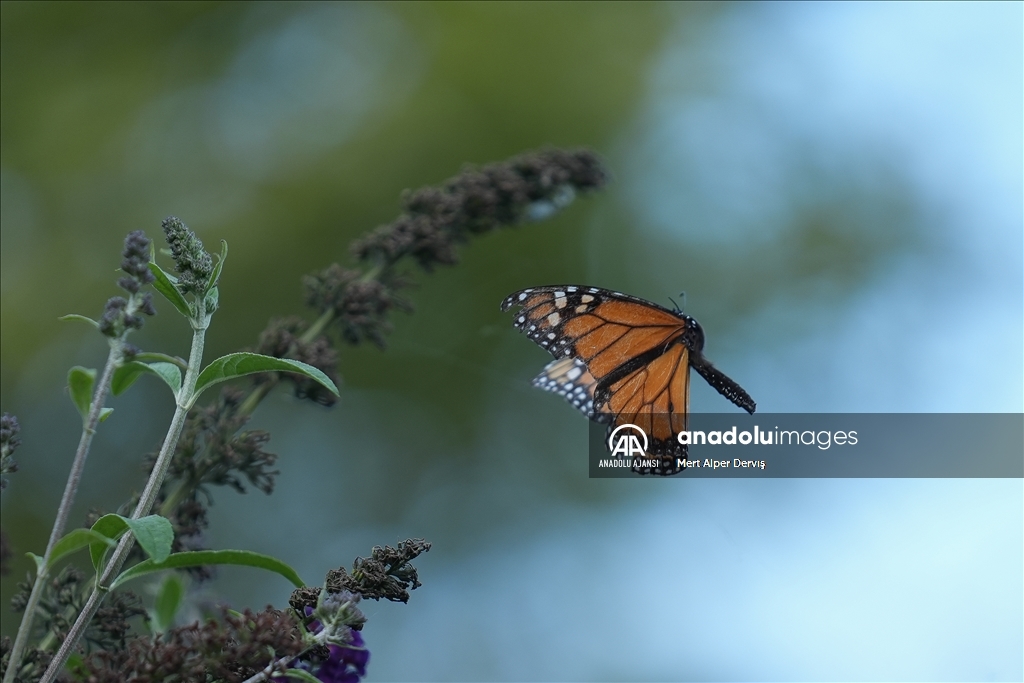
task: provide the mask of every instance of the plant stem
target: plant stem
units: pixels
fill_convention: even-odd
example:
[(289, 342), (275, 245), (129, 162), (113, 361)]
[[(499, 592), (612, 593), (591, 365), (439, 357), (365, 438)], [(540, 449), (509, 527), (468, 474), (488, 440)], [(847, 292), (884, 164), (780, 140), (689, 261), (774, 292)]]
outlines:
[[(193, 321), (194, 332), (187, 370), (180, 390), (176, 398), (176, 410), (145, 488), (132, 515), (132, 519), (139, 519), (149, 513), (158, 495), (182, 430), (201, 367), (206, 327), (197, 325), (195, 321), (207, 321), (202, 299), (197, 298), (198, 310)], [(98, 609), (103, 598), (109, 589), (109, 585), (119, 572), (134, 545), (134, 536), (127, 532), (122, 537), (97, 582), (86, 604), (42, 677), (40, 683), (53, 683), (77, 645)]]
[(238, 415), (247, 416), (251, 415), (266, 396), (277, 385), (277, 380), (268, 377), (256, 386), (246, 398), (238, 410)]
[(269, 680), (269, 678), (284, 669), (279, 667), (285, 666), (297, 657), (293, 656), (286, 656), (271, 661), (264, 669), (242, 682), (245, 683), (260, 683)]
[(49, 572), (49, 563), (53, 548), (63, 535), (77, 491), (95, 432), (111, 383), (114, 372), (123, 359), (124, 339), (118, 338), (110, 340), (110, 351), (100, 379), (95, 389), (89, 413), (83, 428), (79, 443), (43, 558), (42, 566), (38, 571), (11, 652), (3, 683), (14, 683), (30, 634), (36, 610), (41, 599)]
[(336, 317), (333, 309), (328, 309), (299, 337), (301, 342), (308, 343), (314, 340)]
[(361, 282), (367, 282), (378, 279), (383, 274), (390, 264), (384, 261), (379, 261), (358, 279)]

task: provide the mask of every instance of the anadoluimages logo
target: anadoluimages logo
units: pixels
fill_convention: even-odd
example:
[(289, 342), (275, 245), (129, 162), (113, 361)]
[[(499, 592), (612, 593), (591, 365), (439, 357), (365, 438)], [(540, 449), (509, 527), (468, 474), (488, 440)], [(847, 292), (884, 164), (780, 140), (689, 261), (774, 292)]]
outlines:
[(625, 458), (640, 457), (645, 457), (648, 446), (648, 438), (645, 432), (637, 426), (632, 424), (624, 424), (615, 428), (608, 436), (607, 444), (612, 456), (620, 456)]

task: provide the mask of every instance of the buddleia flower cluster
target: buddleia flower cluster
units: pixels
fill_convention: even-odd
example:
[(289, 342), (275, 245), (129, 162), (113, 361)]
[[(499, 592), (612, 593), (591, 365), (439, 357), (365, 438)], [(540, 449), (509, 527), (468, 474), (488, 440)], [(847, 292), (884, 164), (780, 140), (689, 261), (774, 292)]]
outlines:
[(503, 162), (467, 169), (439, 186), (424, 187), (403, 195), (403, 214), (396, 220), (375, 230), (352, 245), (351, 251), (359, 261), (392, 265), (404, 257), (411, 257), (426, 271), (438, 265), (454, 265), (458, 259), (457, 247), (473, 236), (525, 222), (547, 218), (570, 203), (577, 193), (595, 190), (606, 184), (607, 176), (598, 158), (588, 150), (547, 149), (521, 155)]
[(178, 217), (170, 216), (161, 223), (178, 276), (177, 288), (184, 294), (201, 294), (205, 292), (214, 269), (213, 258), (204, 248), (200, 239)]
[(397, 294), (413, 282), (394, 268), (405, 259), (411, 259), (424, 271), (457, 263), (459, 247), (475, 236), (545, 218), (568, 205), (576, 195), (601, 188), (608, 178), (598, 157), (588, 150), (545, 149), (477, 168), (470, 167), (438, 186), (429, 186), (403, 193), (401, 216), (351, 244), (350, 251), (359, 263), (371, 270), (346, 269), (334, 264), (303, 279), (307, 303), (322, 313), (330, 311), (343, 339), (353, 345), (367, 340), (383, 349), (385, 335), (391, 328), (387, 316), (392, 309), (411, 311), (411, 305)]
[(122, 338), (128, 331), (141, 329), (145, 321), (138, 313), (152, 316), (156, 313), (150, 292), (140, 292), (142, 287), (153, 282), (154, 276), (148, 267), (150, 256), (150, 241), (140, 229), (129, 233), (125, 240), (121, 268), (125, 275), (118, 279), (118, 285), (129, 294), (128, 298), (117, 296), (110, 298), (105, 305), (104, 312), (98, 323), (99, 331), (110, 338)]
[[(262, 675), (264, 680), (284, 683), (295, 678), (286, 672), (300, 669), (323, 683), (357, 683), (365, 675), (370, 655), (361, 631), (367, 619), (358, 606), (361, 599), (391, 598), (374, 587), (367, 593), (342, 589), (330, 578), (342, 569), (329, 572), (323, 588), (310, 587), (294, 590), (287, 610), (277, 610), (270, 606), (259, 612), (234, 613), (226, 609), (204, 623), (172, 628), (162, 634), (137, 636), (112, 647), (110, 641), (120, 620), (131, 616), (132, 600), (119, 603), (97, 633), (107, 636), (107, 647), (93, 648), (67, 682), (78, 679), (96, 683), (158, 683), (171, 680), (181, 683), (207, 683), (211, 681), (242, 681)], [(383, 554), (395, 561), (384, 571), (391, 576), (405, 575), (394, 584), (402, 590), (418, 587), (418, 581), (409, 582), (408, 575), (416, 573), (410, 562), (431, 547), (421, 539), (410, 539), (399, 544), (403, 550), (374, 548), (373, 555)], [(363, 560), (356, 558), (351, 576), (358, 575)]]

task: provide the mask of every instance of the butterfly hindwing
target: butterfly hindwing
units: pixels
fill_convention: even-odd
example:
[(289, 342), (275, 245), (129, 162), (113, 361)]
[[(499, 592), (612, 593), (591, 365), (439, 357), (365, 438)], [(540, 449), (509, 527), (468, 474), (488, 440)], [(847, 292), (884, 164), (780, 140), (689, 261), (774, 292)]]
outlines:
[(595, 394), (595, 408), (615, 415), (611, 429), (622, 424), (633, 424), (641, 428), (649, 436), (648, 455), (658, 463), (653, 467), (633, 467), (639, 473), (667, 475), (679, 472), (678, 459), (687, 457), (687, 447), (677, 442), (676, 435), (687, 428), (689, 393), (689, 348), (678, 343), (657, 359), (609, 385), (599, 384)]
[(597, 383), (596, 379), (592, 376), (584, 363), (578, 359), (570, 357), (563, 357), (550, 362), (533, 381), (534, 386), (560, 395), (590, 419), (600, 422), (608, 422), (611, 416), (606, 413), (594, 413), (594, 395)]

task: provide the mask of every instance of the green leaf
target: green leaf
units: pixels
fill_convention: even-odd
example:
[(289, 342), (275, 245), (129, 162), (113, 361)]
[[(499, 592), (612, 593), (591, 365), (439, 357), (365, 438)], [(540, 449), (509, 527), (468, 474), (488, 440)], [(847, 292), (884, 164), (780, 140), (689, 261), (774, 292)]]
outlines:
[(204, 390), (215, 384), (248, 374), (277, 371), (297, 373), (315, 380), (336, 395), (339, 394), (337, 387), (323, 372), (312, 366), (295, 360), (283, 359), (252, 353), (234, 353), (219, 358), (210, 363), (199, 375), (190, 406)]
[(165, 382), (176, 396), (181, 386), (181, 372), (176, 364), (164, 362), (145, 363), (134, 360), (124, 364), (115, 371), (111, 386), (112, 393), (116, 396), (125, 392), (144, 373), (154, 374)]
[(213, 270), (207, 287), (205, 293), (211, 292), (218, 284), (221, 274), (228, 252), (228, 245), (225, 240), (221, 240), (221, 251), (220, 256)]
[(83, 420), (87, 420), (90, 410), (93, 388), (97, 370), (75, 366), (70, 369), (68, 375), (68, 385), (70, 396), (82, 416)]
[(36, 568), (37, 576), (42, 572), (44, 565), (44, 558), (28, 551), (25, 555), (34, 561)]
[[(158, 515), (151, 515), (138, 519), (132, 519), (114, 514), (109, 514), (100, 518), (92, 527), (93, 531), (110, 539), (118, 539), (127, 529), (131, 530), (141, 548), (152, 558), (161, 562), (169, 556), (173, 539), (173, 528), (167, 519)], [(94, 566), (98, 570), (106, 549), (95, 544), (91, 544), (90, 551)]]
[(300, 669), (289, 669), (282, 673), (276, 673), (275, 676), (284, 676), (288, 678), (301, 681), (305, 681), (308, 683), (322, 683), (321, 680), (315, 677), (307, 671)]
[(78, 681), (87, 680), (88, 673), (84, 668), (84, 660), (82, 655), (76, 652), (69, 655), (65, 668), (65, 673), (70, 674), (73, 680)]
[(173, 625), (175, 616), (181, 603), (185, 590), (184, 583), (179, 575), (175, 573), (169, 573), (163, 582), (155, 599), (154, 608), (152, 613), (154, 630), (161, 633), (166, 631)]
[[(121, 516), (114, 514), (107, 514), (96, 521), (90, 529), (108, 539), (115, 541), (129, 528)], [(104, 543), (91, 543), (89, 548), (91, 561), (95, 571), (98, 575), (102, 566), (102, 561), (109, 547)]]
[(177, 365), (173, 363), (159, 362), (149, 363), (148, 366), (152, 372), (161, 378), (171, 389), (175, 396), (180, 391), (182, 379), (181, 371)]
[(92, 529), (79, 528), (73, 530), (57, 541), (51, 552), (48, 567), (53, 568), (57, 562), (65, 556), (94, 543), (111, 547), (116, 546), (116, 541), (107, 536)]
[(208, 317), (218, 310), (219, 302), (219, 288), (214, 287), (205, 294), (204, 308)]
[(150, 515), (136, 520), (123, 518), (131, 529), (137, 541), (144, 551), (156, 562), (162, 562), (169, 556), (174, 536), (173, 528), (169, 520), (159, 515)]
[(144, 363), (135, 361), (125, 363), (115, 370), (111, 384), (111, 391), (113, 395), (118, 396), (128, 390), (141, 375), (149, 371), (149, 367)]
[(142, 352), (136, 354), (132, 360), (149, 363), (156, 362), (163, 362), (173, 364), (183, 371), (187, 371), (187, 362), (178, 357), (156, 352)]
[(75, 314), (69, 314), (57, 318), (61, 321), (79, 321), (87, 323), (97, 329), (99, 326), (98, 322), (86, 316)]
[(114, 408), (106, 407), (101, 409), (99, 416), (99, 423), (105, 422), (110, 415), (114, 412)]
[(279, 574), (288, 580), (297, 587), (304, 587), (305, 583), (291, 567), (276, 558), (244, 550), (207, 550), (205, 551), (188, 551), (171, 554), (164, 562), (158, 563), (148, 559), (130, 568), (117, 577), (110, 586), (112, 590), (133, 579), (158, 571), (210, 565), (229, 565), (258, 567)]
[(174, 283), (171, 275), (167, 273), (157, 264), (153, 260), (147, 265), (156, 278), (152, 286), (160, 293), (185, 317), (191, 319), (193, 314), (190, 306)]

